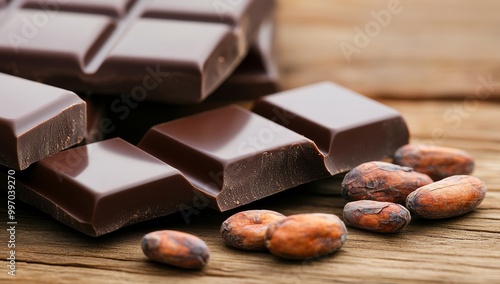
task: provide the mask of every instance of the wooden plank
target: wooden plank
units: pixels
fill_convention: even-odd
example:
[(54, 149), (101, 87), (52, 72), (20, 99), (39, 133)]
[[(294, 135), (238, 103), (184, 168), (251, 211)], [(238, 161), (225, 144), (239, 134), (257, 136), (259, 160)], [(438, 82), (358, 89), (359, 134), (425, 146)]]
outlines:
[[(372, 282), (395, 283), (412, 283), (416, 281), (466, 283), (494, 283), (500, 281), (500, 182), (498, 175), (500, 156), (500, 123), (493, 124), (491, 119), (499, 120), (498, 103), (482, 103), (474, 114), (457, 129), (449, 129), (450, 137), (438, 144), (464, 148), (475, 156), (477, 164), (475, 174), (486, 182), (489, 190), (486, 199), (476, 211), (461, 217), (438, 221), (414, 220), (404, 232), (396, 235), (379, 235), (350, 228), (348, 242), (337, 254), (328, 258), (295, 262), (282, 260), (264, 252), (244, 252), (227, 247), (220, 238), (219, 227), (223, 220), (238, 210), (220, 213), (207, 209), (189, 219), (189, 224), (178, 214), (139, 224), (99, 238), (90, 238), (68, 228), (28, 205), (18, 207), (16, 213), (19, 223), (16, 227), (17, 247), (17, 279), (21, 283), (87, 283), (93, 281), (101, 283), (154, 283), (167, 280), (176, 283), (197, 283), (201, 281), (224, 283), (316, 283), (337, 281), (348, 283)], [(174, 229), (188, 232), (202, 237), (208, 244), (212, 252), (212, 257), (206, 269), (199, 271), (187, 271), (149, 262), (140, 250), (140, 238), (148, 232), (160, 229)], [(323, 189), (320, 194), (315, 188), (320, 183), (311, 183), (238, 209), (267, 209), (276, 210), (287, 215), (308, 212), (322, 212), (340, 214), (345, 203), (339, 195), (341, 176), (320, 182)], [(430, 102), (385, 100), (381, 102), (401, 110), (412, 130), (414, 141), (429, 138), (434, 127), (446, 127), (446, 122), (440, 120), (443, 114), (454, 102)], [(13, 280), (4, 271), (0, 276), (0, 281)], [(0, 215), (6, 216), (5, 206), (1, 206)], [(6, 204), (6, 195), (1, 195), (0, 203)], [(2, 243), (6, 244), (6, 235), (2, 233)], [(0, 261), (5, 270), (7, 260)]]
[[(411, 98), (464, 97), (473, 95), (485, 79), (494, 82), (487, 92), (481, 89), (485, 96), (500, 98), (500, 36), (500, 19), (497, 12), (500, 7), (500, 2), (493, 0), (487, 0), (479, 2), (446, 0), (442, 1), (375, 0), (371, 1), (331, 0), (302, 1), (298, 0), (283, 0), (279, 2), (278, 25), (278, 55), (283, 75), (283, 84), (286, 89), (324, 80), (331, 80), (370, 96)], [(378, 25), (381, 29), (372, 28), (374, 32), (366, 44), (355, 45), (356, 28), (364, 31), (367, 25), (373, 25), (375, 17), (371, 14), (386, 10), (390, 2), (399, 3), (398, 13), (390, 13), (390, 19), (385, 27)], [(360, 53), (355, 53), (347, 60), (340, 46), (349, 44), (357, 48)]]

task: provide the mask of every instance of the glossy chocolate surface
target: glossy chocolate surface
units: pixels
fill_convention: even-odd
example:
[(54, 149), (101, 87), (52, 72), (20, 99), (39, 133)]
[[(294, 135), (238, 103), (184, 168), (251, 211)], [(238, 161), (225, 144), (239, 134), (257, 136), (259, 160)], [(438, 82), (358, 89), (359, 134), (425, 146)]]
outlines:
[(98, 141), (106, 138), (119, 137), (131, 143), (136, 144), (152, 126), (164, 122), (235, 103), (247, 107), (251, 105), (253, 99), (276, 92), (278, 88), (278, 76), (273, 53), (272, 42), (274, 25), (271, 18), (260, 27), (256, 41), (252, 46), (247, 56), (232, 75), (210, 96), (203, 102), (199, 104), (178, 106), (147, 101), (133, 102), (129, 105), (121, 98), (115, 98), (108, 96), (90, 96), (88, 102), (88, 111), (99, 109), (103, 106), (104, 112), (94, 112), (96, 119), (92, 119), (95, 116), (89, 116), (89, 131), (90, 141)]
[[(191, 21), (216, 22), (223, 22), (235, 27), (241, 26), (243, 22), (248, 20), (247, 18), (265, 17), (266, 13), (261, 11), (270, 11), (275, 4), (274, 1), (260, 0), (217, 1), (193, 0), (190, 1), (178, 0), (154, 0), (144, 11), (145, 16), (161, 18), (186, 20)], [(253, 15), (258, 12), (262, 13), (259, 15)], [(253, 26), (255, 30), (258, 26)]]
[(59, 1), (35, 0), (25, 0), (22, 8), (38, 9), (58, 11), (65, 11), (107, 15), (111, 16), (120, 17), (125, 15), (135, 0), (81, 0)]
[(260, 25), (266, 17), (269, 17), (275, 6), (275, 1), (265, 0), (253, 0), (221, 1), (191, 0), (189, 1), (179, 0), (154, 0), (144, 11), (144, 16), (158, 18), (218, 23), (224, 23), (234, 27), (236, 33), (239, 37), (242, 45), (246, 47), (253, 37)]
[(0, 164), (19, 170), (25, 169), (31, 164), (43, 158), (79, 143), (84, 138), (86, 121), (86, 107), (85, 102), (72, 92), (35, 82), (0, 73)]
[(237, 106), (229, 106), (154, 126), (139, 143), (139, 147), (178, 169), (199, 189), (208, 195), (212, 200), (212, 205), (222, 211), (234, 208), (294, 186), (329, 175), (324, 166), (321, 155), (312, 141), (271, 121), (254, 114), (247, 110)]
[(397, 148), (408, 143), (409, 133), (406, 125), (400, 114), (395, 110), (363, 96), (330, 82), (324, 82), (265, 97), (259, 100), (253, 109), (254, 112), (279, 123), (313, 140), (325, 156), (325, 164), (332, 174), (346, 171), (364, 162), (380, 159), (391, 156)]
[(255, 26), (251, 32), (255, 34), (257, 29), (271, 11), (274, 5), (255, 5), (260, 9), (269, 9), (256, 14), (248, 7), (255, 7), (254, 3), (263, 3), (262, 0), (246, 1), (248, 8), (239, 16), (241, 25), (234, 26), (221, 22), (204, 22), (176, 19), (152, 18), (143, 13), (151, 2), (146, 0), (126, 1), (76, 1), (47, 7), (39, 2), (31, 2), (22, 9), (22, 0), (14, 0), (0, 10), (2, 19), (0, 26), (0, 71), (78, 91), (89, 91), (112, 94), (129, 93), (135, 101), (152, 100), (181, 104), (200, 102), (210, 94), (231, 74), (247, 53), (249, 45), (246, 37), (236, 31), (248, 26)]
[(63, 222), (91, 236), (98, 236), (137, 222), (180, 211), (195, 205), (195, 200), (202, 200), (204, 204), (221, 211), (232, 209), (295, 186), (343, 172), (363, 162), (389, 157), (399, 147), (408, 142), (408, 132), (405, 122), (397, 111), (332, 83), (325, 82), (265, 97), (258, 101), (253, 112), (235, 105), (227, 106), (156, 125), (147, 132), (137, 147), (117, 138), (67, 150), (43, 159), (22, 173), (18, 193), (20, 197)]
[(127, 225), (179, 211), (179, 204), (188, 203), (193, 199), (194, 193), (193, 187), (186, 180), (180, 172), (138, 148), (120, 139), (116, 138), (87, 145), (64, 151), (44, 159), (27, 170), (19, 178), (23, 186), (18, 188), (18, 195), (27, 202), (43, 210), (62, 222), (71, 226), (91, 236), (97, 236), (110, 232)]

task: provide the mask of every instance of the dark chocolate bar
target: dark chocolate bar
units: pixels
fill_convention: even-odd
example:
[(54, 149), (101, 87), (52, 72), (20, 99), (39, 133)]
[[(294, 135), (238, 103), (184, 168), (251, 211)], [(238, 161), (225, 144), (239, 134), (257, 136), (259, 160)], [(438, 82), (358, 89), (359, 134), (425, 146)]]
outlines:
[(74, 93), (58, 88), (0, 73), (0, 164), (18, 170), (23, 170), (36, 161), (79, 143), (84, 138), (86, 121), (86, 104)]
[(149, 130), (139, 144), (141, 148), (180, 170), (199, 189), (209, 194), (213, 206), (217, 209), (223, 211), (309, 181), (347, 171), (363, 162), (380, 159), (391, 156), (398, 147), (408, 143), (409, 135), (405, 122), (397, 111), (332, 83), (325, 82), (261, 98), (255, 105), (254, 112), (268, 119), (263, 119), (256, 115), (236, 106), (222, 108), (158, 125)]
[(321, 155), (312, 141), (288, 129), (237, 106), (229, 106), (154, 126), (137, 146), (178, 169), (200, 190), (207, 195), (212, 206), (221, 211), (228, 210), (306, 182), (330, 175), (325, 169)]
[(214, 100), (252, 100), (262, 96), (271, 94), (279, 91), (279, 72), (275, 61), (274, 40), (274, 18), (269, 18), (263, 23), (259, 29), (256, 39), (244, 60), (233, 73), (215, 92), (210, 98)]
[[(126, 102), (123, 96), (118, 97), (89, 95), (87, 102), (89, 111), (95, 110), (89, 117), (89, 141), (98, 141), (108, 138), (119, 137), (133, 144), (138, 143), (148, 129), (157, 124), (204, 111), (236, 103), (248, 107), (253, 99), (273, 93), (278, 92), (278, 74), (274, 59), (272, 42), (274, 25), (272, 19), (264, 21), (259, 29), (258, 34), (247, 56), (230, 77), (210, 96), (202, 103), (191, 105), (171, 105), (148, 101), (140, 102)], [(101, 111), (95, 112), (96, 108)]]
[(136, 147), (118, 138), (117, 138), (67, 150), (46, 158), (28, 169), (18, 174), (17, 196), (24, 201), (55, 217), (60, 221), (90, 236), (97, 236), (110, 232), (127, 225), (169, 214), (180, 210), (178, 205), (191, 202), (195, 195), (192, 185), (175, 169)]
[[(76, 1), (61, 3), (57, 1), (32, 1), (25, 4), (20, 0), (13, 0), (0, 11), (2, 18), (0, 22), (0, 71), (78, 91), (91, 91), (103, 94), (129, 93), (134, 101), (153, 100), (179, 104), (200, 102), (215, 90), (234, 70), (248, 51), (248, 43), (262, 22), (271, 15), (275, 1), (265, 0), (240, 0), (234, 8), (224, 12), (224, 17), (237, 19), (233, 26), (223, 22), (204, 21), (202, 17), (195, 20), (182, 18), (170, 19), (168, 15), (152, 18), (145, 12), (151, 10), (148, 5), (156, 5), (148, 0), (124, 1)], [(212, 7), (213, 13), (217, 15), (221, 12)]]
[(24, 200), (38, 207), (65, 223), (87, 234), (96, 236), (139, 221), (175, 212), (194, 204), (198, 197), (205, 204), (222, 211), (231, 209), (292, 187), (348, 170), (362, 162), (381, 159), (390, 156), (397, 148), (408, 143), (408, 131), (405, 123), (397, 111), (331, 83), (321, 83), (267, 97), (259, 101), (254, 109), (259, 115), (237, 106), (228, 106), (157, 125), (148, 131), (138, 146), (141, 150), (119, 139), (107, 140), (55, 154), (30, 167), (19, 179), (24, 186), (18, 188), (18, 194)]
[[(151, 4), (144, 9), (144, 17), (165, 19), (219, 23), (224, 23), (233, 27), (235, 32), (240, 40), (240, 44), (243, 48), (249, 45), (264, 18), (269, 15), (275, 4), (274, 1), (264, 0), (256, 0), (250, 1), (246, 0), (228, 1), (187, 0), (153, 0)], [(259, 21), (254, 20), (259, 18)]]
[(331, 174), (345, 172), (366, 161), (377, 160), (391, 156), (399, 145), (407, 144), (410, 136), (405, 122), (398, 112), (373, 100), (330, 82), (324, 82), (303, 87), (262, 98), (256, 102), (253, 111), (313, 140), (325, 157), (325, 164)]

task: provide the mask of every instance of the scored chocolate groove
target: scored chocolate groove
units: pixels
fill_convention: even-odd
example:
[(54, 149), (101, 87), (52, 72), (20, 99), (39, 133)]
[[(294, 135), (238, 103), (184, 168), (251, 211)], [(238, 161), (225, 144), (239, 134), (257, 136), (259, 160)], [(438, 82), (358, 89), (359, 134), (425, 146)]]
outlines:
[(408, 128), (398, 112), (377, 102), (331, 83), (325, 82), (269, 96), (258, 101), (253, 112), (237, 106), (228, 106), (157, 125), (148, 131), (137, 147), (117, 138), (67, 150), (46, 158), (21, 173), (18, 179), (21, 183), (17, 191), (20, 198), (48, 213), (58, 220), (92, 236), (98, 236), (137, 222), (181, 211), (185, 217), (191, 215), (190, 206), (200, 210), (208, 206), (220, 211), (232, 209), (298, 185), (349, 170), (361, 163), (388, 157), (399, 147), (409, 142)]
[[(198, 11), (192, 11), (193, 6), (185, 5), (183, 1), (168, 1), (168, 5), (148, 0), (124, 1), (88, 1), (80, 0), (60, 3), (56, 1), (29, 1), (13, 0), (0, 9), (0, 71), (77, 91), (89, 91), (104, 93), (136, 92), (147, 99), (180, 104), (198, 102), (204, 99), (228, 77), (247, 53), (249, 46), (262, 22), (271, 15), (275, 1), (263, 0), (250, 0), (240, 1), (233, 7), (218, 10), (211, 1), (196, 1)], [(171, 18), (172, 10), (178, 16)]]
[(139, 106), (134, 101), (132, 106), (133, 112), (123, 107), (126, 103), (115, 103), (123, 99), (110, 96), (86, 96), (87, 109), (93, 113), (88, 115), (89, 120), (88, 127), (88, 135), (85, 143), (95, 142), (107, 138), (119, 137), (133, 144), (138, 143), (147, 130), (157, 124), (233, 103), (250, 105), (252, 100), (259, 97), (277, 92), (279, 88), (278, 84), (279, 76), (274, 56), (273, 41), (274, 22), (272, 18), (268, 18), (260, 26), (255, 39), (246, 57), (229, 78), (211, 95), (203, 103), (191, 105), (176, 105), (162, 104), (152, 101), (142, 101)]

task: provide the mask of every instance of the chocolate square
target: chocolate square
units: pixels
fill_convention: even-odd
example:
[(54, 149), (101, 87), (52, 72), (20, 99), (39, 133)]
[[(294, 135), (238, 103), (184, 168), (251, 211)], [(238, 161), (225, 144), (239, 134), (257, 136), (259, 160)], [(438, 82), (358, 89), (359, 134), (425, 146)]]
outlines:
[(0, 132), (2, 133), (0, 141), (0, 164), (14, 169), (22, 170), (43, 158), (79, 143), (84, 138), (86, 127), (86, 104), (74, 93), (54, 87), (0, 73)]
[(206, 194), (212, 201), (211, 205), (221, 211), (228, 210), (306, 182), (330, 175), (324, 167), (323, 158), (312, 141), (294, 132), (238, 106), (232, 105), (155, 126), (149, 130), (139, 144), (139, 147), (180, 170), (195, 186)]
[(399, 112), (373, 100), (330, 82), (323, 82), (287, 91), (261, 98), (254, 106), (253, 111), (313, 140), (325, 156), (325, 163), (330, 172), (334, 174), (347, 171), (364, 162), (383, 159), (392, 155), (397, 148), (408, 143), (409, 133), (405, 122)]
[(46, 158), (39, 162), (22, 174), (17, 192), (21, 199), (37, 207), (62, 222), (92, 236), (98, 236), (118, 229), (124, 226), (179, 211), (182, 203), (190, 203), (194, 197), (194, 190), (192, 186), (179, 171), (138, 148), (118, 138), (114, 138), (64, 151)]

